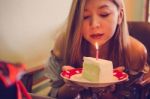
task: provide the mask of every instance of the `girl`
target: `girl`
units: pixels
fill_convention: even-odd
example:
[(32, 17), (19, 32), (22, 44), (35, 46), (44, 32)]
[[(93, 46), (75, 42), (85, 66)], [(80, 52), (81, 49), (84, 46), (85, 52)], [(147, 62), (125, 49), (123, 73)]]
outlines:
[[(143, 44), (134, 38), (129, 36), (127, 24), (126, 20), (125, 11), (123, 0), (73, 0), (73, 2), (69, 16), (67, 22), (66, 31), (59, 36), (52, 51), (51, 52), (51, 56), (49, 60), (49, 63), (46, 68), (48, 76), (50, 77), (52, 84), (51, 96), (60, 99), (71, 99), (76, 97), (78, 93), (87, 92), (81, 90), (85, 90), (79, 86), (75, 85), (71, 87), (67, 84), (63, 82), (62, 78), (60, 77), (60, 73), (62, 70), (66, 70), (74, 68), (82, 68), (82, 62), (83, 56), (95, 57), (95, 41), (100, 45), (99, 52), (99, 57), (103, 59), (111, 60), (113, 62), (114, 68), (121, 66), (123, 66), (127, 72), (131, 75), (136, 75), (143, 71), (146, 72), (147, 56), (147, 51)], [(104, 98), (106, 99), (106, 96), (110, 96), (105, 94)], [(108, 97), (111, 99), (113, 97)], [(70, 66), (63, 66), (68, 65)], [(91, 89), (94, 90), (94, 88)]]

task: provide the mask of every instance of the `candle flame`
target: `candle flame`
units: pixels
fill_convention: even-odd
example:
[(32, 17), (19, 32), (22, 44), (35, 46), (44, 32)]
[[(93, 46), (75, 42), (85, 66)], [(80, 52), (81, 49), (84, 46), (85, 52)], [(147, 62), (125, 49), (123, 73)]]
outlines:
[(95, 44), (97, 51), (99, 48), (99, 46), (97, 42)]

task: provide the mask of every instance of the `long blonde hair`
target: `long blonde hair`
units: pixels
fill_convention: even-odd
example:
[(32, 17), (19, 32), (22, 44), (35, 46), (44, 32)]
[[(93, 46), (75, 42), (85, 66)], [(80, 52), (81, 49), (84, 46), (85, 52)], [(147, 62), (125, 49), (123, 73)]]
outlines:
[(80, 29), (82, 22), (83, 11), (86, 0), (73, 0), (72, 7), (70, 11), (69, 17), (68, 20), (68, 27), (66, 33), (67, 33), (66, 36), (65, 53), (64, 58), (65, 64), (68, 64), (73, 66), (80, 65), (81, 65), (82, 54), (81, 51), (82, 35), (80, 32)]

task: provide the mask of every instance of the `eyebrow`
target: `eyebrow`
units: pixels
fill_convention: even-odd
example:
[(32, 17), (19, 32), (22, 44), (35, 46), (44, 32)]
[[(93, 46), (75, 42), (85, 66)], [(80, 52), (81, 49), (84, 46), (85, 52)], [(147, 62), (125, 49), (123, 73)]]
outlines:
[(108, 8), (110, 6), (106, 5), (101, 5), (103, 6), (98, 7), (98, 9)]

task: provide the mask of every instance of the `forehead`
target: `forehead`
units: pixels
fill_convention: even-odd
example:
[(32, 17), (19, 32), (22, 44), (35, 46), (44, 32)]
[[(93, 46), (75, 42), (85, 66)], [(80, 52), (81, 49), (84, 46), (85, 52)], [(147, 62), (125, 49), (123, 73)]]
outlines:
[(106, 8), (104, 7), (108, 8), (115, 7), (116, 6), (117, 7), (112, 1), (113, 0), (87, 0), (85, 4), (85, 10), (97, 8)]

